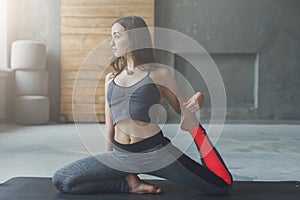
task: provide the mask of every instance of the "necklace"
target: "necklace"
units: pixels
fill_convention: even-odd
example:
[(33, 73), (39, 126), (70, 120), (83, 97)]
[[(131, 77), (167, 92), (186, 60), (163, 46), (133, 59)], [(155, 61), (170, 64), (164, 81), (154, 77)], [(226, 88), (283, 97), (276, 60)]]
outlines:
[(128, 67), (125, 68), (126, 70), (127, 75), (130, 75), (134, 74), (134, 70), (129, 70)]

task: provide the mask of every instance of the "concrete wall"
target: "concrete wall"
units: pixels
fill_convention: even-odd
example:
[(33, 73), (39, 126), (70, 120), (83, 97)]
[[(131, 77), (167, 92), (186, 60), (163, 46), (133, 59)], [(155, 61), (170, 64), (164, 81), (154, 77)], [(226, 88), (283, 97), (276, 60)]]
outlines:
[(55, 122), (59, 113), (60, 77), (60, 0), (26, 0), (22, 1), (18, 0), (8, 0), (8, 32), (7, 31), (8, 42), (9, 61), (10, 61), (11, 43), (16, 40), (37, 40), (43, 42), (47, 45), (47, 64), (49, 72), (49, 86), (50, 108), (50, 119)]
[[(300, 84), (300, 11), (300, 1), (296, 0), (255, 0), (251, 1), (245, 0), (192, 0), (188, 1), (176, 0), (156, 0), (156, 8), (155, 25), (176, 30), (186, 34), (200, 43), (211, 55), (222, 74), (227, 93), (228, 107), (228, 119), (300, 119), (300, 92), (299, 88)], [(206, 117), (209, 117), (209, 111), (210, 101), (208, 92), (203, 81), (186, 61), (175, 55), (173, 57), (176, 69), (188, 77), (195, 89), (204, 92), (207, 98), (204, 111), (208, 109)], [(196, 55), (194, 59), (199, 59)]]
[(6, 69), (0, 69), (0, 122), (5, 122), (14, 120), (13, 119), (14, 109), (14, 105), (11, 103), (15, 101), (10, 100), (13, 99), (14, 93), (14, 73), (12, 70)]
[(2, 79), (1, 75), (0, 78), (0, 96), (1, 94), (0, 103), (0, 121), (4, 120), (6, 117), (6, 111), (5, 107), (6, 103), (5, 89), (6, 85), (5, 83), (6, 83), (4, 79)]

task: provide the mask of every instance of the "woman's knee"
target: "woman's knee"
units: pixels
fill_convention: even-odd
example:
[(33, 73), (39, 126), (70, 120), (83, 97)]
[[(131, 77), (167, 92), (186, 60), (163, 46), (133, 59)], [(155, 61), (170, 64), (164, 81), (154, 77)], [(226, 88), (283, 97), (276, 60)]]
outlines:
[(55, 187), (61, 192), (66, 193), (71, 193), (72, 186), (71, 184), (70, 177), (66, 176), (63, 172), (59, 170), (60, 171), (55, 172), (55, 173), (52, 178), (52, 182)]

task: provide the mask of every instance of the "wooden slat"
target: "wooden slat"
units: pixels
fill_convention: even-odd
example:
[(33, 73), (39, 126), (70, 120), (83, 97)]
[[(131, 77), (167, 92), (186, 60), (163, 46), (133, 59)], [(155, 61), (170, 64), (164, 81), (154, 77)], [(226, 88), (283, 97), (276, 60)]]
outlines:
[(111, 29), (111, 27), (107, 27), (93, 28), (87, 27), (89, 28), (84, 27), (78, 28), (80, 27), (73, 27), (61, 26), (61, 33), (64, 34), (74, 34), (72, 33), (81, 34), (95, 34), (108, 35), (110, 33)]
[(115, 4), (114, 0), (61, 0), (61, 5), (64, 6), (94, 6), (99, 5), (97, 6), (108, 5), (113, 5)]
[(102, 6), (65, 6), (61, 7), (61, 16), (66, 17), (101, 17), (108, 18), (106, 17), (113, 18), (113, 17), (117, 18), (121, 16), (135, 15), (140, 16), (149, 17), (153, 16), (154, 9), (152, 5), (135, 5), (125, 6), (121, 5), (121, 6), (108, 5), (104, 5)]
[(72, 112), (76, 113), (91, 114), (95, 113), (104, 114), (104, 107), (102, 105), (98, 104), (74, 104), (76, 103), (71, 104), (67, 103), (68, 104), (62, 104), (62, 110), (60, 110), (64, 113), (68, 113)]
[[(94, 81), (94, 82), (87, 79), (88, 80), (76, 80), (76, 84), (77, 86), (79, 85), (83, 87), (103, 87), (104, 85), (104, 81), (103, 79), (97, 80)], [(66, 87), (74, 87), (75, 85), (74, 86), (75, 82), (75, 79), (63, 79), (60, 83)]]
[(84, 58), (85, 57), (89, 54), (90, 50), (85, 51), (75, 50), (74, 49), (70, 51), (61, 51), (61, 60), (63, 60), (67, 58), (75, 58), (80, 57)]
[(105, 97), (103, 96), (80, 96), (79, 98), (79, 96), (75, 98), (72, 97), (74, 96), (62, 96), (61, 99), (61, 103), (64, 104), (72, 104), (73, 102), (75, 103), (86, 104), (93, 103), (100, 104), (104, 102), (105, 102)]
[(111, 28), (112, 23), (117, 19), (113, 18), (97, 18), (93, 17), (87, 18), (69, 17), (65, 17), (61, 19), (61, 26), (72, 27), (79, 27), (100, 28)]
[[(97, 121), (96, 119), (96, 121), (94, 120), (95, 116), (96, 115), (90, 114), (82, 114), (78, 116), (76, 116), (76, 122), (104, 122), (105, 120), (105, 115), (103, 114), (96, 114)], [(66, 114), (68, 117), (68, 121), (71, 122), (75, 122), (73, 115), (73, 113), (63, 113)]]
[(86, 70), (84, 71), (80, 71), (78, 74), (78, 71), (61, 71), (61, 78), (64, 79), (73, 79), (73, 80), (77, 78), (77, 79), (82, 80), (92, 80), (90, 81), (95, 82), (95, 80), (99, 80), (101, 76), (100, 71)]
[(86, 87), (80, 88), (74, 88), (74, 92), (73, 91), (73, 87), (70, 87), (62, 86), (61, 90), (61, 94), (64, 95), (73, 95), (73, 92), (75, 96), (76, 95), (78, 96), (95, 95), (100, 95), (104, 96), (104, 87), (98, 88), (95, 90), (96, 89), (92, 87), (90, 88)]
[(152, 0), (148, 1), (150, 0), (61, 0), (61, 5), (64, 6), (94, 6), (113, 5), (153, 5), (154, 3), (154, 1)]
[(103, 5), (105, 6), (73, 6), (61, 7), (61, 16), (66, 17), (104, 17), (104, 18), (108, 17), (112, 18), (113, 17), (117, 18), (119, 16), (120, 10), (123, 10), (128, 7), (118, 8), (113, 5), (108, 5), (110, 6)]
[(100, 52), (98, 58), (94, 58), (90, 56), (85, 57), (68, 57), (66, 56), (61, 59), (61, 61), (62, 69), (65, 71), (76, 71), (81, 70), (90, 71), (88, 70), (97, 71), (104, 71), (102, 70), (110, 67), (109, 64), (112, 57), (112, 55), (107, 56), (103, 54), (103, 56)]
[[(63, 17), (61, 20), (61, 26), (64, 27), (71, 27), (76, 28), (74, 27), (85, 28), (108, 28), (110, 29), (112, 25), (116, 20), (116, 18), (111, 18), (93, 17), (82, 18), (74, 17)], [(153, 18), (149, 17), (145, 18), (144, 19), (148, 26), (153, 26)]]
[(117, 5), (131, 5), (129, 6), (136, 5), (146, 5), (153, 6), (154, 9), (154, 1), (152, 0), (114, 0), (116, 6)]
[(94, 49), (96, 46), (104, 42), (105, 41), (110, 40), (110, 35), (92, 34), (75, 34), (77, 35), (70, 34), (64, 35), (66, 34), (62, 34), (61, 37), (61, 49), (64, 50), (69, 50), (71, 51), (75, 49), (78, 50), (83, 51), (85, 50), (86, 51)]

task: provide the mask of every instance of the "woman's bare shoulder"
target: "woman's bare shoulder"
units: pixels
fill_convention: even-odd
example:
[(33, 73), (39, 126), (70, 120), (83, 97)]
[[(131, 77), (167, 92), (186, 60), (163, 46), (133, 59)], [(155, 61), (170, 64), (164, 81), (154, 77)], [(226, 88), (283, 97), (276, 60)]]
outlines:
[(105, 89), (107, 87), (108, 83), (110, 83), (113, 79), (114, 77), (113, 72), (108, 72), (110, 73), (106, 74), (105, 79)]
[(151, 73), (151, 77), (153, 81), (154, 80), (156, 83), (166, 85), (164, 84), (168, 84), (173, 78), (172, 71), (172, 69), (168, 67), (159, 67), (155, 68)]
[(161, 78), (172, 75), (172, 73), (171, 69), (170, 69), (167, 67), (156, 67), (152, 72), (152, 73), (156, 79), (157, 76), (157, 78)]
[(113, 72), (108, 72), (110, 73), (106, 74), (105, 78), (105, 82), (107, 82), (111, 81), (114, 77), (114, 76)]

